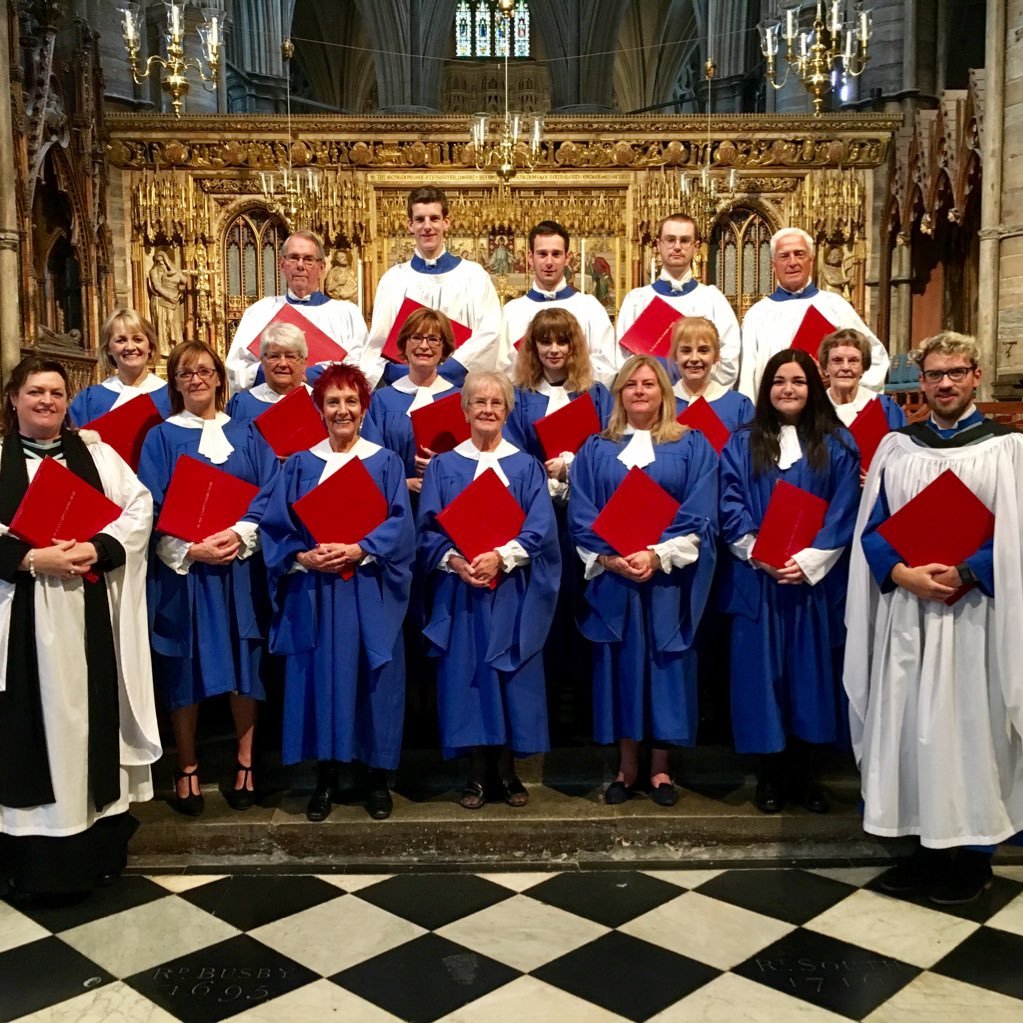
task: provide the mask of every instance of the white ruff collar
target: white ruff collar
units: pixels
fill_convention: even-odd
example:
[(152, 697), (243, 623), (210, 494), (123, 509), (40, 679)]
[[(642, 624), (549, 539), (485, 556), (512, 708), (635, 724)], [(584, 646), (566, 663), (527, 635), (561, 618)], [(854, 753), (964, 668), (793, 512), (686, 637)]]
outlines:
[(564, 384), (551, 384), (544, 378), (536, 389), (538, 393), (546, 395), (548, 399), (546, 414), (550, 415), (570, 403), (570, 397)]
[(509, 486), (509, 480), (500, 465), (499, 460), (516, 453), (520, 450), (504, 438), (493, 452), (481, 452), (473, 443), (471, 439), (462, 442), (453, 449), (458, 454), (477, 462), (477, 467), (473, 476), (474, 480), (489, 468), (493, 469), (505, 486)]
[(840, 404), (836, 403), (830, 387), (826, 391), (838, 418), (847, 428), (859, 413), (876, 395), (861, 385), (851, 403)]
[(166, 383), (153, 373), (149, 371), (139, 386), (127, 385), (115, 374), (102, 381), (102, 386), (119, 395), (110, 410), (116, 409), (140, 395), (152, 393), (166, 387)]
[(782, 425), (779, 436), (780, 450), (778, 465), (781, 470), (786, 470), (801, 459), (803, 455), (796, 427), (792, 425)]
[(224, 426), (232, 420), (225, 412), (217, 412), (213, 419), (206, 420), (186, 410), (169, 418), (166, 422), (191, 429), (201, 429), (202, 433), (198, 449), (199, 453), (215, 464), (224, 464), (234, 449), (224, 433)]
[[(249, 391), (250, 395), (254, 398), (262, 402), (270, 404), (275, 404), (288, 395), (281, 394), (273, 389), (268, 383), (264, 382), (253, 387)], [(312, 388), (303, 382), (302, 386), (304, 387), (307, 393), (311, 393)]]
[(392, 387), (401, 393), (414, 395), (412, 403), (406, 411), (406, 415), (411, 416), (412, 412), (432, 403), (436, 395), (440, 394), (453, 389), (453, 384), (438, 375), (430, 385), (418, 386), (412, 382), (409, 377), (402, 377), (392, 383)]
[(677, 381), (673, 387), (673, 393), (688, 404), (700, 397), (705, 398), (708, 402), (716, 400), (724, 395), (730, 389), (725, 387), (711, 378), (702, 395), (694, 395), (687, 390), (681, 380)]
[(324, 461), (325, 465), (318, 482), (323, 482), (355, 457), (364, 460), (381, 450), (380, 446), (363, 438), (359, 437), (351, 449), (346, 452), (335, 452), (331, 449), (329, 439), (323, 440), (309, 450), (311, 454)]
[(655, 461), (655, 457), (650, 430), (636, 430), (631, 427), (626, 427), (625, 436), (631, 435), (629, 441), (616, 458), (629, 469), (636, 467), (643, 468)]

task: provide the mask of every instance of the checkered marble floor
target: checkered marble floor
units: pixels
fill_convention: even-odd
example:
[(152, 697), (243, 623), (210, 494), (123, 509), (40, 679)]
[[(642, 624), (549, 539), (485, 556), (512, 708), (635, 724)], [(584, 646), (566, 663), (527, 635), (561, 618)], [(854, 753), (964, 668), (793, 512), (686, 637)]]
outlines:
[(875, 890), (880, 868), (571, 871), (560, 873), (407, 873), (391, 875), (262, 873), (132, 875), (76, 904), (57, 908), (0, 902), (0, 1020), (212, 1023), (227, 1019), (249, 1023), (387, 1023), (395, 1020), (504, 1023), (604, 1023), (651, 1020), (661, 1023), (821, 1023), (846, 1019), (883, 1023), (958, 1023), (970, 1017), (990, 1023), (1019, 1023), (1023, 1014), (1023, 867), (1004, 866), (990, 892), (970, 906), (941, 911), (920, 899), (894, 899)]

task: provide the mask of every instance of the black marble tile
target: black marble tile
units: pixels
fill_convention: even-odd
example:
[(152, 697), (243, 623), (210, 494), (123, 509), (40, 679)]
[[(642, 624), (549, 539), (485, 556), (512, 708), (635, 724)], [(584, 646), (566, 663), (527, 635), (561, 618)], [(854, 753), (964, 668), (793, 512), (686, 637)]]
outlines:
[(926, 890), (896, 895), (885, 891), (881, 888), (878, 877), (871, 881), (865, 888), (883, 895), (949, 914), (978, 923), (984, 923), (1006, 906), (1023, 892), (1023, 883), (996, 875), (993, 880), (992, 886), (971, 902), (960, 905), (938, 905), (929, 900)]
[(395, 915), (432, 930), (510, 898), (514, 893), (508, 889), (472, 874), (407, 874), (393, 877), (356, 892), (355, 896)]
[(799, 928), (735, 967), (731, 972), (851, 1019), (860, 1020), (899, 991), (922, 971), (903, 962), (815, 932)]
[(252, 876), (236, 875), (181, 893), (181, 898), (244, 931), (252, 929), (345, 895), (339, 888), (313, 876)]
[(6, 1022), (51, 1006), (111, 982), (114, 978), (100, 967), (56, 937), (49, 937), (13, 948), (0, 954), (0, 1021)]
[(508, 966), (433, 934), (427, 934), (339, 973), (330, 980), (397, 1017), (412, 1023), (430, 1023), (510, 982), (522, 974)]
[(91, 892), (66, 899), (41, 900), (36, 899), (17, 904), (18, 910), (52, 932), (59, 932), (166, 897), (170, 894), (166, 889), (144, 877), (136, 876), (123, 876), (109, 885), (95, 888)]
[(629, 1019), (642, 1020), (651, 1017), (720, 975), (717, 969), (615, 930), (539, 968), (532, 973), (536, 978)]
[(601, 871), (578, 873), (563, 873), (528, 889), (524, 895), (610, 927), (616, 927), (643, 914), (682, 894), (682, 889), (637, 871)]
[[(987, 927), (981, 927), (931, 968), (933, 972), (1019, 999), (1023, 999), (1023, 936)], [(1021, 1004), (1019, 1018), (1023, 1021), (1023, 1004)]]
[(799, 869), (755, 869), (725, 872), (696, 888), (700, 894), (718, 899), (749, 910), (794, 924), (803, 924), (854, 893), (855, 887)]
[(140, 972), (125, 980), (131, 987), (185, 1023), (214, 1023), (319, 979), (317, 974), (247, 935), (241, 935)]

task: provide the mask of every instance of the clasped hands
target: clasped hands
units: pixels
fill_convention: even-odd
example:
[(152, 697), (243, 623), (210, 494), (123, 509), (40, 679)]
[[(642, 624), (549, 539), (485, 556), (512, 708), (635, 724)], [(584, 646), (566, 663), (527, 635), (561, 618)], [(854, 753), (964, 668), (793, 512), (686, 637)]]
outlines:
[(306, 551), (299, 552), (296, 559), (302, 567), (325, 573), (337, 574), (349, 569), (353, 569), (365, 558), (365, 553), (359, 544), (326, 543)]
[(453, 554), (449, 559), (448, 564), (459, 576), (463, 581), (477, 588), (488, 588), (495, 582), (502, 570), (502, 561), (497, 552), (492, 550), (479, 554), (470, 562), (460, 554)]
[(752, 563), (758, 568), (766, 572), (777, 582), (782, 585), (795, 585), (807, 582), (807, 578), (803, 571), (794, 559), (790, 557), (781, 569), (751, 558)]
[(613, 572), (633, 581), (642, 583), (648, 581), (660, 566), (660, 560), (654, 552), (649, 550), (643, 550), (631, 554), (626, 557), (615, 555), (598, 555), (598, 562), (605, 570)]
[(52, 546), (35, 549), (24, 557), (19, 568), (23, 570), (54, 577), (68, 578), (85, 575), (97, 561), (98, 554), (94, 545), (90, 542), (80, 542), (74, 539), (64, 540), (54, 538)]
[(900, 562), (891, 570), (891, 579), (899, 586), (907, 590), (922, 600), (943, 601), (962, 586), (962, 580), (957, 567), (936, 563), (932, 563), (912, 568)]
[(240, 536), (232, 529), (228, 528), (211, 535), (199, 543), (193, 543), (188, 549), (188, 559), (212, 565), (225, 565), (231, 563), (237, 556), (242, 544)]

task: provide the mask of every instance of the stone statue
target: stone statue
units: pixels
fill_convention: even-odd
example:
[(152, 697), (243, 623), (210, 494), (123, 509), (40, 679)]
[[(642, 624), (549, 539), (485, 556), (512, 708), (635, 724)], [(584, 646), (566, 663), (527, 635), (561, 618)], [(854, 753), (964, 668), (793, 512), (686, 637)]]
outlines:
[(323, 285), (323, 292), (333, 299), (356, 302), (358, 295), (358, 282), (357, 275), (350, 265), (349, 253), (345, 250), (338, 249), (333, 253), (333, 261), (324, 278)]
[(148, 275), (148, 286), (151, 316), (158, 336), (160, 358), (166, 358), (173, 347), (184, 340), (184, 314), (183, 301), (188, 279), (185, 273), (171, 264), (166, 252), (160, 250), (154, 257), (153, 265)]
[(828, 290), (839, 294), (849, 302), (852, 296), (852, 280), (853, 258), (852, 252), (847, 253), (844, 247), (834, 244), (827, 249), (821, 269), (821, 276), (824, 287)]

